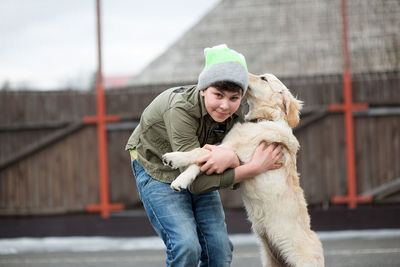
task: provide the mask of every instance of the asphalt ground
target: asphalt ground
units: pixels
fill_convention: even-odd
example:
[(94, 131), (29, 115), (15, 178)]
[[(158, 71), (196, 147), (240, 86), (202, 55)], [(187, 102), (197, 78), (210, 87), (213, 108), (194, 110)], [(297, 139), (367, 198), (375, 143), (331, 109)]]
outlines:
[[(103, 219), (97, 214), (75, 214), (48, 216), (11, 217), (7, 216), (0, 217), (0, 266), (41, 266), (45, 267), (54, 266), (60, 267), (73, 266), (137, 266), (141, 267), (164, 266), (165, 254), (164, 248), (157, 237), (152, 237), (150, 246), (140, 248), (138, 240), (142, 237), (146, 239), (155, 234), (142, 210), (136, 209), (115, 213), (108, 219)], [(400, 266), (400, 205), (361, 205), (355, 210), (348, 210), (346, 206), (334, 206), (324, 210), (320, 207), (309, 207), (312, 229), (320, 235), (324, 248), (326, 266), (364, 266), (369, 267)], [(232, 266), (243, 267), (261, 266), (258, 246), (254, 240), (249, 242), (234, 242), (235, 247)], [(21, 245), (18, 240), (22, 238), (29, 238), (37, 241), (55, 238), (56, 243), (50, 243), (50, 247), (57, 248), (61, 238), (71, 239), (71, 237), (88, 238), (92, 243), (86, 243), (79, 239), (67, 244), (67, 248), (51, 249), (42, 249), (40, 242), (33, 246), (36, 250), (30, 248), (25, 250), (7, 251), (10, 247), (1, 242), (6, 240), (17, 241), (17, 247)], [(233, 237), (238, 234), (250, 235), (250, 224), (247, 220), (244, 210), (226, 210), (226, 218), (229, 234)], [(112, 243), (116, 240), (115, 244), (112, 248), (92, 249), (97, 244)], [(124, 238), (129, 241), (129, 246), (122, 248), (119, 238)], [(385, 229), (396, 234), (375, 235)], [(355, 230), (358, 234), (349, 236), (347, 230)], [(97, 239), (97, 237), (111, 238), (105, 242)], [(364, 229), (369, 229), (367, 235)], [(324, 238), (324, 232), (329, 234)]]
[[(80, 213), (63, 215), (43, 216), (0, 216), (0, 238), (25, 237), (68, 236), (101, 236), (124, 237), (135, 237), (156, 235), (149, 222), (143, 209), (137, 208), (134, 209), (111, 213), (110, 219), (102, 219), (100, 215), (96, 213)], [(309, 211), (311, 219), (311, 228), (316, 231), (351, 230), (374, 229), (395, 229), (400, 228), (400, 204), (390, 205), (376, 205), (360, 205), (354, 210), (348, 210), (345, 205), (340, 205), (334, 206), (324, 209), (320, 207), (309, 207)], [(244, 233), (251, 233), (251, 227), (244, 209), (226, 209), (225, 212), (229, 234)]]
[[(74, 266), (91, 267), (107, 267), (111, 265), (122, 267), (128, 266), (147, 267), (152, 267), (165, 266), (165, 249), (128, 249), (126, 250), (97, 251), (93, 252), (88, 251), (76, 252), (65, 251), (49, 252), (28, 252), (13, 254), (0, 255), (0, 266), (21, 267), (54, 267), (70, 267)], [(324, 248), (325, 262), (327, 267), (391, 267), (400, 266), (400, 230), (389, 233), (383, 236), (375, 235), (373, 231), (368, 231), (368, 234), (361, 233), (355, 236), (348, 235), (340, 236), (342, 232), (330, 232), (326, 238), (321, 233), (321, 237)], [(261, 266), (261, 263), (258, 250), (258, 245), (254, 242), (247, 242), (247, 244), (239, 244), (235, 245), (233, 257), (232, 267), (252, 267)]]

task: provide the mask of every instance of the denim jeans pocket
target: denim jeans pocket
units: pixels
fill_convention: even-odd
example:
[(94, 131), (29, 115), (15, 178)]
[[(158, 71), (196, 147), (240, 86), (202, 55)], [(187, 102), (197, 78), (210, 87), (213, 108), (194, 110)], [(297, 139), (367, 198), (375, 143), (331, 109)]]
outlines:
[(142, 166), (135, 160), (132, 162), (132, 166), (136, 182), (139, 192), (140, 194), (149, 182), (150, 183), (153, 178), (149, 176)]

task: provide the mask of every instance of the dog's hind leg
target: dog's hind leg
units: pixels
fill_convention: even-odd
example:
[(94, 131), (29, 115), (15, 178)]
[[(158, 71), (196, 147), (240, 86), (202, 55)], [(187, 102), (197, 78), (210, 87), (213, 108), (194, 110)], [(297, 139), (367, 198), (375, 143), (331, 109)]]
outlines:
[(286, 265), (282, 265), (276, 260), (271, 251), (267, 240), (265, 236), (258, 236), (259, 239), (261, 244), (260, 249), (262, 264), (263, 267), (283, 267)]
[[(310, 267), (324, 267), (324, 259), (322, 246), (320, 244), (319, 240), (314, 240), (317, 242), (301, 242), (297, 244), (297, 250), (287, 256), (293, 264), (293, 266)], [(303, 240), (308, 239), (305, 236)]]
[(266, 243), (260, 237), (260, 240), (262, 244), (262, 246), (260, 246), (260, 250), (262, 265), (264, 267), (273, 267), (272, 262), (273, 264), (273, 260), (270, 253)]
[(314, 232), (305, 230), (300, 227), (293, 227), (292, 229), (280, 237), (284, 240), (290, 240), (290, 242), (285, 242), (285, 244), (282, 244), (281, 249), (285, 251), (285, 260), (290, 266), (299, 267), (323, 267), (324, 265), (323, 251), (321, 243), (317, 237)]

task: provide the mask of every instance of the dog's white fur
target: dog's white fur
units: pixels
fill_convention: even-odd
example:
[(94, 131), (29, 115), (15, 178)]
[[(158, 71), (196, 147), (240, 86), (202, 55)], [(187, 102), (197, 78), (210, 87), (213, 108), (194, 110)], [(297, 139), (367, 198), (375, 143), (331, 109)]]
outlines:
[[(272, 74), (266, 74), (259, 76), (249, 74), (249, 88), (246, 94), (249, 110), (245, 120), (260, 119), (257, 123), (249, 122), (237, 123), (226, 136), (221, 145), (236, 152), (241, 162), (246, 163), (250, 161), (254, 151), (261, 141), (265, 141), (269, 144), (276, 143), (281, 144), (283, 156), (281, 160), (283, 165), (281, 168), (265, 172), (252, 179), (247, 179), (241, 183), (241, 190), (243, 199), (253, 230), (260, 240), (261, 246), (263, 266), (304, 266), (315, 267), (324, 266), (323, 250), (321, 243), (316, 235), (310, 228), (310, 219), (307, 209), (303, 191), (300, 186), (296, 165), (296, 154), (299, 148), (299, 144), (291, 129), (299, 123), (299, 113), (302, 103), (293, 96), (282, 82)], [(200, 168), (194, 163), (197, 158), (210, 152), (205, 149), (199, 148), (189, 152), (176, 152), (168, 153), (163, 156), (164, 162), (175, 168), (189, 166), (183, 173), (174, 180), (171, 186), (174, 190), (179, 191), (189, 186), (200, 172)]]

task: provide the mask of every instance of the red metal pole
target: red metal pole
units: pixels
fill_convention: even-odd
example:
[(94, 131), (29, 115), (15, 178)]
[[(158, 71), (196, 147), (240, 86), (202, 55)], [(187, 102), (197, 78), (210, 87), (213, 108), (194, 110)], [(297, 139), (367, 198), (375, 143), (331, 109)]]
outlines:
[(354, 144), (354, 128), (353, 111), (351, 110), (352, 100), (351, 76), (350, 71), (345, 71), (343, 79), (344, 79), (345, 103), (347, 109), (344, 113), (345, 117), (345, 131), (347, 150), (346, 148), (347, 168), (348, 195), (349, 198), (348, 205), (351, 210), (357, 207), (356, 194), (357, 196), (356, 189), (355, 161)]
[(345, 127), (346, 149), (347, 177), (348, 196), (337, 196), (332, 198), (332, 203), (347, 203), (349, 209), (355, 209), (358, 202), (372, 202), (372, 196), (357, 196), (355, 161), (354, 134), (354, 127), (353, 110), (361, 110), (368, 109), (368, 104), (363, 103), (361, 104), (354, 104), (352, 98), (352, 82), (350, 64), (350, 59), (348, 43), (347, 12), (346, 0), (342, 0), (341, 3), (343, 31), (342, 32), (344, 65), (343, 78), (343, 86), (344, 104), (340, 105), (331, 105), (328, 111), (335, 112), (341, 111), (344, 112)]
[(97, 22), (97, 36), (98, 58), (98, 65), (96, 85), (96, 94), (97, 116), (88, 116), (83, 119), (84, 122), (88, 124), (93, 123), (97, 123), (98, 151), (99, 178), (100, 204), (92, 204), (87, 206), (87, 210), (90, 212), (100, 211), (103, 218), (109, 218), (109, 210), (120, 210), (124, 208), (124, 205), (118, 203), (114, 204), (109, 204), (109, 189), (107, 149), (107, 139), (106, 122), (112, 122), (119, 121), (119, 116), (106, 116), (106, 108), (103, 84), (102, 69), (101, 35), (100, 0), (96, 0)]

